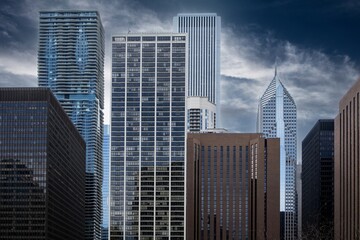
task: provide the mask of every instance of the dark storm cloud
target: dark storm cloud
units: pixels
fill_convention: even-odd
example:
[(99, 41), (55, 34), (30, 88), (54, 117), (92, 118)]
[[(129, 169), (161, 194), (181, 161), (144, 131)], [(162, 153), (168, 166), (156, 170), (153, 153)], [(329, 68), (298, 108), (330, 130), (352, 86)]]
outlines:
[(2, 69), (0, 69), (0, 87), (36, 87), (37, 85), (37, 79), (35, 76), (22, 74), (14, 74), (10, 72), (5, 71)]
[(26, 6), (23, 1), (8, 1), (6, 0), (1, 2), (0, 15), (0, 49), (1, 53), (6, 53), (15, 49), (22, 51), (27, 51), (32, 50), (34, 54), (35, 52), (33, 47), (36, 43), (37, 35), (37, 20), (28, 16)]
[(96, 10), (100, 13), (105, 32), (105, 122), (109, 122), (110, 114), (111, 58), (111, 35), (129, 32), (172, 32), (172, 17), (181, 12), (216, 12), (222, 19), (221, 54), (221, 100), (222, 126), (232, 131), (249, 132), (255, 131), (256, 116), (258, 101), (273, 77), (275, 63), (277, 60), (281, 79), (297, 104), (298, 114), (298, 140), (299, 144), (318, 118), (331, 118), (335, 116), (340, 98), (359, 76), (360, 50), (358, 26), (360, 22), (360, 4), (356, 0), (337, 1), (333, 0), (321, 1), (287, 0), (268, 1), (240, 0), (221, 1), (215, 0), (155, 0), (151, 1), (121, 0), (55, 0), (49, 1), (21, 0), (17, 1), (3, 0), (0, 4), (0, 86), (36, 86), (37, 56), (38, 12), (42, 10)]
[(240, 78), (228, 76), (222, 76), (221, 81), (221, 123), (223, 127), (231, 131), (246, 132), (255, 132), (255, 127), (257, 106), (258, 102), (256, 98), (258, 94), (256, 86), (256, 80), (252, 79)]

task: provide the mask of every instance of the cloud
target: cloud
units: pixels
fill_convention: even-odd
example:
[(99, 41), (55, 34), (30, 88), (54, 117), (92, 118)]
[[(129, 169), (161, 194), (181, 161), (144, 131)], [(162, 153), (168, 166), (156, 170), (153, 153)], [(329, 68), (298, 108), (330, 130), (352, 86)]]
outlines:
[(273, 78), (275, 62), (277, 59), (279, 75), (297, 105), (298, 121), (298, 148), (300, 152), (302, 140), (318, 119), (335, 117), (338, 110), (338, 103), (340, 99), (360, 75), (359, 67), (346, 55), (329, 55), (318, 49), (310, 49), (297, 46), (285, 40), (276, 39), (271, 32), (259, 31), (258, 26), (242, 27), (242, 34), (238, 34), (231, 28), (223, 28), (222, 37), (221, 64), (222, 68), (221, 91), (221, 121), (224, 127), (231, 130), (243, 132), (250, 132), (255, 131), (256, 117), (259, 98), (261, 97)]
[[(221, 49), (221, 72), (222, 76), (221, 89), (222, 120), (223, 126), (233, 131), (248, 132), (254, 132), (258, 100), (264, 92), (273, 77), (275, 63), (277, 59), (281, 79), (286, 87), (295, 100), (298, 109), (299, 143), (318, 118), (330, 118), (335, 116), (340, 98), (359, 76), (359, 68), (349, 56), (324, 53), (321, 49), (304, 48), (284, 39), (278, 39), (274, 33), (255, 24), (246, 24), (240, 23), (233, 25), (224, 21), (222, 30)], [(16, 79), (18, 85), (30, 85), (36, 83), (37, 59), (38, 12), (42, 10), (75, 9), (99, 10), (105, 31), (105, 123), (110, 121), (111, 63), (111, 35), (132, 32), (172, 32), (172, 19), (177, 13), (174, 6), (169, 13), (164, 6), (156, 8), (156, 3), (122, 0), (117, 1), (93, 0), (85, 0), (73, 1), (69, 0), (37, 1), (25, 0), (27, 1), (3, 1), (0, 16), (0, 39), (2, 43), (0, 58), (0, 68), (1, 84), (7, 83), (12, 84), (10, 79)], [(280, 0), (275, 3), (279, 5), (287, 4), (292, 1)], [(357, 5), (354, 1), (348, 1), (346, 6)]]
[(39, 11), (44, 10), (68, 10), (72, 9), (87, 10), (94, 10), (99, 11), (105, 31), (105, 122), (110, 122), (110, 117), (111, 69), (111, 35), (126, 33), (130, 30), (132, 32), (170, 32), (172, 28), (172, 19), (164, 20), (160, 18), (156, 12), (146, 8), (139, 2), (122, 0), (118, 1), (108, 1), (82, 0), (74, 1), (70, 0), (38, 1), (27, 0), (22, 2), (12, 1), (6, 1), (2, 2), (0, 18), (0, 41), (2, 44), (0, 58), (0, 74), (16, 76), (19, 82), (24, 78), (24, 83), (19, 86), (28, 85), (28, 80), (22, 76), (31, 76), (34, 80), (37, 75), (37, 48)]
[(0, 71), (4, 71), (7, 72), (12, 73), (15, 75), (30, 75), (34, 77), (37, 77), (37, 53), (32, 49), (31, 49), (27, 51), (22, 51), (18, 49), (12, 49), (4, 53), (0, 54)]
[(33, 76), (34, 75), (20, 74), (16, 74), (7, 71), (2, 68), (0, 68), (0, 87), (36, 87), (37, 85), (37, 77)]

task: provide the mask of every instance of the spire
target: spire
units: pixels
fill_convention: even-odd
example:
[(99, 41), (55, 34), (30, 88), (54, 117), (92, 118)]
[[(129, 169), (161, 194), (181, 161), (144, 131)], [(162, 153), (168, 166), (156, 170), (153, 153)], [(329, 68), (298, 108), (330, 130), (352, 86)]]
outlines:
[(275, 78), (277, 75), (277, 62), (275, 65)]

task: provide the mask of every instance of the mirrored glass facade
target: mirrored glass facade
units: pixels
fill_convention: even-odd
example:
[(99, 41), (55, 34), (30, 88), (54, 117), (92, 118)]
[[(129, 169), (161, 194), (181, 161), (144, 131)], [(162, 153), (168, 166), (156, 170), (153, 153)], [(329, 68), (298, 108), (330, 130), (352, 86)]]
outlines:
[(102, 194), (101, 190), (102, 180), (102, 158), (103, 124), (104, 92), (104, 33), (99, 13), (95, 11), (41, 11), (40, 16), (38, 62), (38, 79), (40, 87), (49, 87), (81, 134), (87, 145), (86, 154), (86, 225), (87, 239), (100, 239), (101, 235)]
[(296, 239), (298, 231), (297, 228), (297, 215), (296, 192), (296, 172), (297, 150), (297, 115), (296, 104), (291, 96), (280, 80), (279, 76), (275, 69), (275, 75), (273, 79), (260, 100), (258, 112), (257, 132), (262, 133), (268, 138), (280, 138), (280, 210), (283, 214), (284, 218), (284, 223), (281, 227), (281, 235), (282, 239)]
[(81, 136), (51, 92), (47, 89), (33, 88), (0, 88), (0, 235), (0, 239), (26, 239), (30, 240), (49, 239), (84, 239), (85, 225), (85, 143)]
[(186, 89), (186, 34), (127, 34), (112, 37), (112, 85), (111, 138), (111, 160), (110, 239), (183, 239), (185, 227), (185, 148), (186, 116), (185, 105)]
[(333, 223), (334, 213), (334, 119), (320, 119), (309, 132), (302, 142), (302, 217), (302, 237), (312, 237), (317, 230), (322, 239), (334, 239), (334, 227)]

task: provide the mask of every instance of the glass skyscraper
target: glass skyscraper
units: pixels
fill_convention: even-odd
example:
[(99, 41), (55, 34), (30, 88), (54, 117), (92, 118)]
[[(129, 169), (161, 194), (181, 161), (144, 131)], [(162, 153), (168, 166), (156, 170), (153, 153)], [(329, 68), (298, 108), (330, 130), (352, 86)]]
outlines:
[(280, 138), (280, 209), (284, 221), (281, 227), (281, 235), (283, 239), (296, 239), (297, 235), (296, 182), (295, 184), (296, 172), (297, 150), (297, 114), (296, 105), (293, 99), (283, 84), (280, 79), (276, 69), (275, 71), (275, 75), (273, 79), (260, 100), (258, 112), (257, 131), (264, 134), (266, 138)]
[(95, 11), (41, 11), (40, 16), (38, 61), (38, 76), (39, 86), (50, 88), (86, 142), (86, 224), (86, 239), (100, 239), (101, 235), (102, 193), (101, 189), (102, 183), (102, 155), (104, 92), (104, 33), (99, 13)]
[(108, 238), (109, 224), (109, 207), (110, 209), (109, 202), (109, 185), (110, 163), (110, 125), (104, 125), (103, 149), (103, 174), (102, 195), (103, 208), (102, 221), (102, 240), (107, 240)]
[(318, 235), (322, 239), (334, 239), (334, 154), (334, 119), (320, 119), (309, 132), (302, 142), (302, 217), (302, 237), (307, 238)]
[[(216, 115), (219, 116), (220, 109), (219, 107), (220, 103), (220, 45), (221, 23), (221, 18), (214, 13), (183, 13), (173, 17), (173, 27), (175, 32), (188, 34), (188, 97), (207, 97), (209, 102), (216, 105)], [(219, 123), (219, 117), (218, 117), (215, 123)]]
[(110, 239), (185, 239), (185, 155), (186, 113), (185, 109), (186, 101), (186, 79), (187, 50), (186, 34), (167, 33), (161, 34), (131, 34), (112, 36), (112, 85), (111, 140), (110, 227)]
[(86, 146), (83, 139), (49, 89), (41, 88), (0, 88), (0, 239), (54, 240), (58, 239), (83, 240), (85, 233), (85, 168)]

